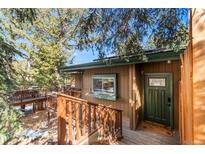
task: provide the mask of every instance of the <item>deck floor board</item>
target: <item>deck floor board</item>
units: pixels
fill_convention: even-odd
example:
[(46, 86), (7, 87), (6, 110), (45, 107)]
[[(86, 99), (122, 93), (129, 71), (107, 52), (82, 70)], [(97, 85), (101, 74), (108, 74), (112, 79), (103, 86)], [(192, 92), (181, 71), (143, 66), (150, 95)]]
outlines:
[(135, 131), (129, 129), (129, 119), (125, 119), (124, 117), (123, 122), (123, 139), (120, 141), (118, 141), (119, 146), (120, 145), (177, 145), (179, 144), (179, 140), (178, 133), (176, 132), (172, 135), (166, 135), (162, 133), (160, 133), (156, 131), (151, 129), (147, 129), (139, 128)]

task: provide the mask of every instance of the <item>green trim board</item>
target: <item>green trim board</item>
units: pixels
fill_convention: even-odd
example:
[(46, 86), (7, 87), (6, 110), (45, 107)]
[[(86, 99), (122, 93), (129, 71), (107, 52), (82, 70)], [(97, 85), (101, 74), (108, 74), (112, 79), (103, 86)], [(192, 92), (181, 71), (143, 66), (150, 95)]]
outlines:
[(173, 110), (174, 108), (173, 103), (174, 105), (173, 99), (172, 88), (173, 90), (172, 77), (172, 73), (148, 73), (146, 74), (145, 75), (145, 81), (144, 87), (145, 85), (144, 91), (145, 89), (144, 106), (144, 114), (145, 120), (155, 121), (168, 126), (173, 129), (174, 121), (174, 116)]
[(115, 101), (117, 100), (117, 97), (115, 95), (101, 94), (98, 93), (98, 94), (91, 92), (90, 91), (89, 96), (90, 96), (100, 99), (106, 100)]
[(180, 53), (177, 53), (172, 50), (164, 50), (166, 51), (147, 53), (145, 55), (146, 59), (140, 59), (138, 55), (127, 57), (126, 59), (122, 59), (118, 57), (112, 57), (107, 59), (95, 61), (88, 63), (74, 65), (66, 66), (60, 69), (64, 72), (82, 71), (86, 69), (98, 68), (107, 67), (119, 66), (131, 64), (147, 63), (151, 62), (155, 62), (171, 60), (178, 60), (180, 57)]

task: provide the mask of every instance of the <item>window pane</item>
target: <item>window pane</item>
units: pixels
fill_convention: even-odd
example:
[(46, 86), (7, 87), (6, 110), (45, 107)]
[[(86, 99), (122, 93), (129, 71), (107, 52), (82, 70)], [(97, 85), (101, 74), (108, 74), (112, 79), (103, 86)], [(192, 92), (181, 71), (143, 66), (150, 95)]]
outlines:
[(165, 87), (165, 78), (149, 78), (149, 86), (160, 86)]
[(102, 91), (102, 79), (93, 79), (93, 91), (98, 92), (98, 91)]
[(103, 79), (103, 91), (109, 93), (114, 93), (114, 80), (112, 79)]

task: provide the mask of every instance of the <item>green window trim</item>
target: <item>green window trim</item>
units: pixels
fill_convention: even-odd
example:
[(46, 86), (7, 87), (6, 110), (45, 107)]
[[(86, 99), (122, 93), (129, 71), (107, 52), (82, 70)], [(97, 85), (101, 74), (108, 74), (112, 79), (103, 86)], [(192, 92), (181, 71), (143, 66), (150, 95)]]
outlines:
[[(96, 74), (92, 76), (92, 88), (89, 94), (91, 96), (99, 99), (103, 99), (107, 100), (116, 101), (117, 97), (117, 87), (116, 74)], [(103, 82), (105, 82), (103, 81), (107, 79), (109, 79), (113, 80), (113, 92), (109, 92), (107, 90), (107, 92), (105, 91), (103, 86), (104, 86)], [(103, 91), (99, 91), (101, 90), (99, 89), (95, 91), (94, 88), (94, 79), (98, 79), (101, 80), (102, 84), (102, 88), (100, 89)]]

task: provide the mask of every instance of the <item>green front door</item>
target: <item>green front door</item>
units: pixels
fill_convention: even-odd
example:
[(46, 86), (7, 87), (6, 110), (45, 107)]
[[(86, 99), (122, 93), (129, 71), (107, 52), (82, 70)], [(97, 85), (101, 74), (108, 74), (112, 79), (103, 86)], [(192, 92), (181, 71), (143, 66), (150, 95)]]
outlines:
[(170, 73), (152, 73), (148, 74), (145, 74), (145, 104), (144, 108), (145, 114), (144, 113), (145, 120), (153, 121), (168, 126), (172, 127), (173, 126), (172, 109), (173, 108), (172, 101), (172, 77)]

